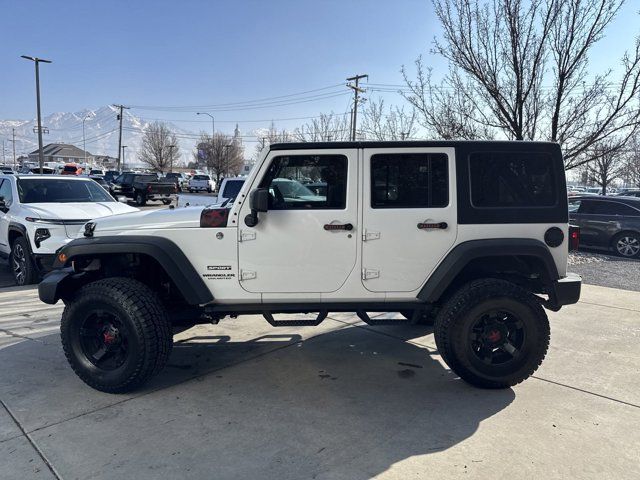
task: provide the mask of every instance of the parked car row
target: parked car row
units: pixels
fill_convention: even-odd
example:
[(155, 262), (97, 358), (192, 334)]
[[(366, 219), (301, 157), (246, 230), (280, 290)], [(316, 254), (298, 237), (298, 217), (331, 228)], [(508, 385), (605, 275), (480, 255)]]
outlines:
[(43, 273), (51, 269), (56, 251), (78, 236), (85, 223), (90, 220), (107, 216), (137, 211), (138, 209), (117, 201), (104, 189), (91, 179), (86, 177), (42, 175), (0, 174), (0, 258), (8, 258), (15, 281), (19, 285), (25, 285), (37, 282)]

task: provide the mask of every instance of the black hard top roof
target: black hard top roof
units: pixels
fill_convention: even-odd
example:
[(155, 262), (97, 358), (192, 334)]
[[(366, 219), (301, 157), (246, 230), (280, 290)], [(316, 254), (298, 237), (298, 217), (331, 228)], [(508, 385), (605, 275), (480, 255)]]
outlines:
[(270, 150), (335, 149), (372, 148), (401, 148), (424, 147), (452, 147), (463, 146), (467, 148), (472, 148), (476, 147), (482, 149), (490, 147), (522, 149), (546, 147), (559, 149), (559, 145), (553, 142), (521, 141), (492, 141), (494, 140), (480, 141), (446, 140), (420, 140), (418, 141), (357, 141), (353, 142), (349, 141), (339, 142), (306, 142), (284, 143), (275, 143), (270, 145)]
[(575, 195), (569, 197), (569, 201), (576, 200), (583, 200), (606, 201), (612, 201), (627, 204), (636, 208), (640, 207), (640, 198), (632, 196), (628, 196), (594, 195)]

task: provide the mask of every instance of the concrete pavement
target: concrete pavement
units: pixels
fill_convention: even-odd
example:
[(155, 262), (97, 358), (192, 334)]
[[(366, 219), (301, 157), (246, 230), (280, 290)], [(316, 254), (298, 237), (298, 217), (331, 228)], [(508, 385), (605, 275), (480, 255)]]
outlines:
[(213, 478), (321, 479), (412, 478), (640, 478), (640, 293), (584, 285), (582, 302), (551, 315), (552, 339), (549, 355), (536, 375), (513, 389), (492, 392), (473, 388), (456, 378), (444, 365), (436, 351), (431, 330), (425, 326), (369, 327), (350, 314), (334, 314), (317, 328), (272, 328), (258, 316), (224, 320), (217, 326), (198, 326), (179, 335), (167, 368), (144, 389), (129, 395), (106, 395), (88, 388), (73, 374), (62, 354), (57, 331), (61, 307), (40, 304), (31, 287), (0, 290), (0, 478)]

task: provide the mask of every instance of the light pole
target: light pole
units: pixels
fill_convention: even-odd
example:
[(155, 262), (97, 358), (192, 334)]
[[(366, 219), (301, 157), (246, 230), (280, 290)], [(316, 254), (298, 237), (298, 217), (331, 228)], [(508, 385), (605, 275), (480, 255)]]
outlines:
[(41, 117), (40, 95), (39, 78), (39, 63), (52, 63), (52, 61), (24, 55), (20, 56), (25, 59), (33, 61), (35, 64), (36, 90), (37, 102), (37, 126), (38, 132), (39, 154), (39, 162), (40, 174), (43, 174), (44, 159), (43, 152), (42, 132)]
[(170, 167), (170, 172), (172, 172), (173, 166), (173, 151), (176, 147), (177, 149), (176, 145), (168, 145), (169, 151), (169, 157), (170, 164), (169, 169)]
[(85, 127), (85, 121), (92, 115), (89, 113), (87, 114), (86, 114), (82, 121), (83, 142), (84, 159), (84, 163), (86, 167), (87, 160), (86, 153), (86, 146)]
[(210, 114), (205, 112), (197, 112), (197, 115), (205, 115), (209, 116), (212, 120), (212, 140), (215, 133), (215, 121), (214, 117)]

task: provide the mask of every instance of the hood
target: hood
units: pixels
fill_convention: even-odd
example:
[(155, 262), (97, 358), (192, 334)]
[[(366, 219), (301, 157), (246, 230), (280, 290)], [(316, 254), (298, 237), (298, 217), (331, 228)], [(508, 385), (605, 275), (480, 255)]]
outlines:
[(87, 202), (85, 203), (42, 203), (24, 204), (23, 206), (29, 209), (33, 213), (28, 216), (36, 216), (43, 220), (57, 220), (68, 221), (69, 223), (65, 224), (66, 236), (74, 239), (83, 228), (84, 223), (90, 220), (133, 212), (137, 212), (139, 209), (117, 202)]
[(88, 202), (86, 203), (40, 203), (24, 204), (23, 206), (31, 210), (36, 215), (43, 219), (66, 220), (89, 220), (108, 216), (139, 211), (137, 209), (119, 202)]
[(204, 207), (189, 207), (177, 209), (165, 209), (140, 211), (133, 213), (104, 218), (96, 221), (95, 235), (99, 235), (103, 232), (108, 232), (128, 230), (160, 229), (177, 228), (198, 228), (200, 225), (200, 219), (201, 213)]

